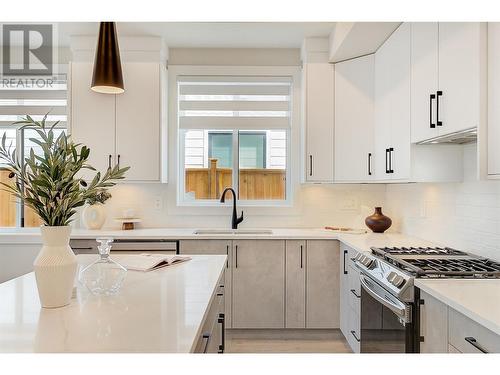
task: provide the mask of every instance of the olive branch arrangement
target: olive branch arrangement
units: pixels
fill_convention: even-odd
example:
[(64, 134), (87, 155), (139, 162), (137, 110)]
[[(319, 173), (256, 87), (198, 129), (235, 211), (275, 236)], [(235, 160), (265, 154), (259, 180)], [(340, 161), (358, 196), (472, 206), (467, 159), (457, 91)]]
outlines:
[(4, 160), (10, 178), (15, 179), (13, 184), (0, 183), (4, 191), (10, 192), (38, 214), (45, 226), (66, 226), (72, 221), (78, 207), (82, 206), (87, 202), (95, 202), (110, 196), (107, 189), (115, 185), (117, 180), (123, 179), (128, 167), (121, 168), (117, 165), (107, 170), (102, 176), (98, 171), (91, 181), (87, 182), (76, 175), (83, 169), (96, 170), (87, 163), (90, 153), (90, 148), (72, 141), (69, 136), (63, 132), (55, 138), (54, 129), (59, 121), (47, 127), (46, 114), (41, 121), (36, 121), (29, 115), (12, 125), (21, 125), (21, 129), (33, 129), (41, 139), (31, 138), (29, 140), (41, 147), (44, 156), (36, 155), (32, 148), (29, 155), (21, 161), (13, 145), (6, 145), (6, 134), (3, 135), (0, 147), (0, 160)]

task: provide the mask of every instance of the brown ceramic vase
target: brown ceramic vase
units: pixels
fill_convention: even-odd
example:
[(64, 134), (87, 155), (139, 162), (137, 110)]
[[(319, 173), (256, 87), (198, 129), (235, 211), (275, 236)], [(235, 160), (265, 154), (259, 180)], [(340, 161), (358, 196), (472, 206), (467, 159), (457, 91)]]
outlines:
[(375, 212), (371, 215), (366, 218), (365, 223), (369, 229), (370, 229), (375, 233), (382, 233), (386, 231), (392, 225), (392, 221), (389, 217), (385, 216), (382, 212), (382, 207), (375, 207)]

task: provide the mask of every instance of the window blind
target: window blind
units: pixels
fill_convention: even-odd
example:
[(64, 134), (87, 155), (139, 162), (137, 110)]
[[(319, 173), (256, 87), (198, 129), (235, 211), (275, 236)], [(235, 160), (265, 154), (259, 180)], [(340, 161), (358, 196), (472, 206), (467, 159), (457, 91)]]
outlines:
[(290, 102), (292, 82), (291, 77), (201, 77), (185, 77), (178, 77), (178, 106), (179, 128), (184, 129), (240, 129), (244, 130), (261, 129), (285, 129), (290, 127)]
[(12, 123), (19, 120), (28, 114), (37, 120), (42, 118), (45, 114), (49, 113), (47, 120), (51, 122), (56, 121), (61, 121), (59, 127), (66, 127), (67, 119), (67, 83), (65, 74), (52, 79), (48, 84), (46, 80), (40, 79), (37, 84), (37, 78), (12, 78), (0, 79), (0, 127), (4, 128), (12, 126)]

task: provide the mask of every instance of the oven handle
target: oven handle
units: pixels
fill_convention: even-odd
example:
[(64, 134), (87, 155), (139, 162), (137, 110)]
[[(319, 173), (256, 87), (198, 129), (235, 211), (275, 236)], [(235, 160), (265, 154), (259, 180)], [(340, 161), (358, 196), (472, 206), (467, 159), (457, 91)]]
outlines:
[(406, 306), (404, 303), (397, 301), (391, 301), (388, 297), (379, 295), (370, 285), (372, 283), (365, 275), (361, 273), (360, 276), (360, 283), (364, 290), (380, 303), (388, 308), (393, 312), (406, 323), (409, 323)]

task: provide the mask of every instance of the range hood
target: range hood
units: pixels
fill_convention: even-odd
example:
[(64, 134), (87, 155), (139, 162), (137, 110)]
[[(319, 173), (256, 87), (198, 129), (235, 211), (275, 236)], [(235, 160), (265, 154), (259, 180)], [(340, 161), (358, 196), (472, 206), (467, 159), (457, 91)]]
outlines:
[(477, 128), (473, 127), (468, 129), (436, 137), (426, 140), (416, 143), (420, 145), (435, 144), (464, 144), (477, 142)]

